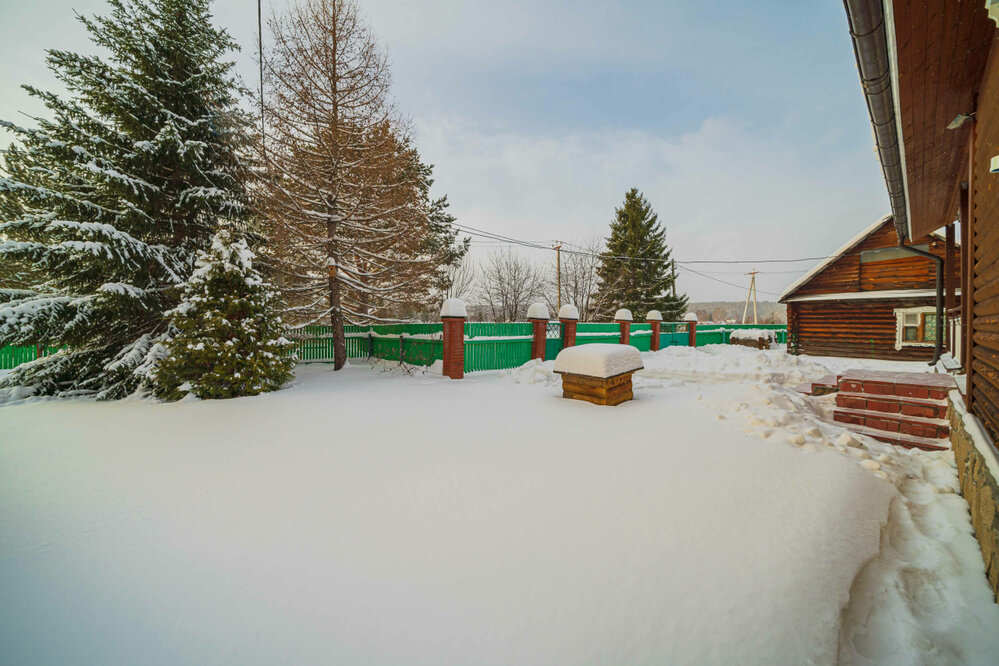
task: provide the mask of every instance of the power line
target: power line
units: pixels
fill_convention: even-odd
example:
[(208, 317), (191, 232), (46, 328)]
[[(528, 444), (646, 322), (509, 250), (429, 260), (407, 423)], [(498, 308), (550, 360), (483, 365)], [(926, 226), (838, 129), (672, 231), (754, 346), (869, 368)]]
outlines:
[[(726, 281), (698, 271), (682, 265), (677, 266), (682, 269), (708, 279), (740, 289), (744, 289), (746, 285), (741, 285)], [(776, 293), (763, 290), (758, 290), (759, 292), (779, 297), (781, 294)]]
[[(510, 237), (457, 223), (451, 223), (456, 227), (471, 235), (477, 235), (495, 241), (504, 242), (536, 249), (550, 250), (550, 248), (527, 241)], [(666, 263), (672, 261), (652, 258), (640, 258), (572, 250), (563, 247), (561, 251), (579, 255), (602, 258), (604, 257), (643, 261), (652, 261), (660, 263)], [(742, 290), (744, 286), (714, 277), (708, 274), (681, 264), (688, 263), (712, 263), (710, 262), (684, 262), (676, 261), (680, 268), (694, 274)], [(776, 296), (781, 295), (774, 292), (759, 290), (766, 294)], [(717, 263), (736, 263), (735, 262), (722, 262)]]
[[(452, 225), (470, 235), (530, 248), (549, 251), (550, 247), (541, 243), (515, 238), (454, 222)], [(845, 253), (841, 255), (834, 255), (788, 259), (742, 260), (676, 260), (676, 264), (746, 264), (791, 263), (824, 260), (842, 256), (848, 256), (855, 253)], [(582, 250), (572, 250), (564, 247), (562, 251), (576, 255), (636, 261), (645, 261), (659, 263), (666, 263), (673, 260), (667, 260), (656, 258), (633, 257), (620, 255), (610, 255), (603, 253), (595, 253)], [(579, 247), (569, 243), (564, 243), (572, 247)], [(803, 272), (806, 268), (801, 271), (787, 271), (790, 272)]]

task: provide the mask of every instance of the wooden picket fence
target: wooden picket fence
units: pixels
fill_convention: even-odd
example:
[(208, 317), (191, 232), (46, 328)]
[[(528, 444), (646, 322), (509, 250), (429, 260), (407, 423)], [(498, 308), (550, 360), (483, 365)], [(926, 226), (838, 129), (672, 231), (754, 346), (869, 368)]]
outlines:
[[(442, 323), (409, 323), (345, 327), (347, 358), (378, 358), (420, 366), (428, 366), (443, 358)], [(465, 372), (516, 368), (531, 359), (532, 327), (531, 323), (511, 323), (467, 322), (465, 326)], [(332, 328), (328, 326), (310, 326), (291, 331), (286, 335), (295, 345), (287, 352), (296, 354), (300, 362), (331, 362), (333, 358)], [(782, 325), (730, 325), (698, 324), (696, 335), (697, 346), (712, 344), (727, 344), (733, 330), (751, 328), (775, 330), (780, 343), (787, 343), (786, 327)], [(616, 323), (581, 323), (577, 325), (576, 344), (617, 343), (620, 338), (620, 326)], [(24, 346), (0, 346), (0, 370), (11, 369), (37, 358), (37, 348)], [(683, 322), (661, 324), (660, 347), (688, 345), (687, 323)], [(651, 326), (646, 323), (632, 323), (629, 343), (643, 351), (650, 351)], [(552, 360), (563, 347), (558, 322), (551, 322), (544, 357)], [(43, 355), (55, 354), (59, 348), (49, 347), (43, 351)]]

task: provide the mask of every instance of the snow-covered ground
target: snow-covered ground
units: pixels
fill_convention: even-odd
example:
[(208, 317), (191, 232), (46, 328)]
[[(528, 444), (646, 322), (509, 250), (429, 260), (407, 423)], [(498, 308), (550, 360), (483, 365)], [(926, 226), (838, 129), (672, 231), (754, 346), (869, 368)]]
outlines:
[(452, 380), (358, 365), (335, 375), (327, 365), (300, 366), (295, 385), (279, 393), (237, 400), (164, 405), (147, 402), (28, 401), (0, 407), (0, 662), (16, 664), (206, 663), (539, 664), (543, 663), (848, 664), (992, 663), (999, 650), (999, 608), (993, 604), (950, 453), (911, 452), (850, 435), (829, 420), (830, 398), (804, 398), (787, 387), (832, 371), (865, 364), (722, 346), (644, 354), (633, 401), (611, 409), (563, 399), (551, 362)]

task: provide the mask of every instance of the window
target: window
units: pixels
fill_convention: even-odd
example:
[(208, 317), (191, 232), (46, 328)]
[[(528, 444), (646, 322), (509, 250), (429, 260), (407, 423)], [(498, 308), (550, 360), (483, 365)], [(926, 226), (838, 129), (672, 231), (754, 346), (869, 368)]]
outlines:
[(936, 316), (934, 307), (919, 307), (915, 308), (894, 309), (897, 321), (896, 350), (909, 346), (934, 346), (936, 339)]
[[(910, 259), (914, 257), (912, 253), (897, 247), (896, 246), (867, 250), (860, 251), (860, 262), (864, 263), (902, 259)], [(912, 247), (924, 251), (929, 251), (929, 244), (920, 244), (911, 246)]]

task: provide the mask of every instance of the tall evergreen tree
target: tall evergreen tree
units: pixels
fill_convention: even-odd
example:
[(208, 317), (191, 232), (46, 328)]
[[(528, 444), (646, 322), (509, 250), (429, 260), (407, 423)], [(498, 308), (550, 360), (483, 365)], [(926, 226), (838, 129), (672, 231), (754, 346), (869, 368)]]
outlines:
[(683, 316), (688, 300), (685, 294), (673, 294), (674, 278), (671, 267), (671, 251), (666, 242), (665, 232), (650, 204), (635, 187), (626, 193), (623, 206), (617, 209), (598, 272), (600, 283), (597, 300), (609, 316), (618, 308), (629, 308), (637, 320), (651, 310), (660, 310), (666, 321), (679, 321)]
[(47, 105), (51, 118), (37, 118), (32, 129), (2, 122), (19, 137), (6, 156), (6, 177), (0, 177), (0, 261), (31, 265), (30, 281), (0, 305), (0, 344), (42, 344), (66, 347), (60, 353), (26, 365), (4, 378), (5, 385), (25, 385), (45, 394), (87, 394), (116, 399), (141, 387), (171, 331), (165, 313), (179, 303), (180, 288), (193, 270), (196, 253), (206, 247), (219, 225), (242, 225), (248, 214), (244, 169), (237, 154), (248, 146), (247, 119), (238, 109), (238, 89), (228, 54), (237, 47), (225, 31), (213, 27), (209, 0), (109, 0), (109, 16), (80, 19), (94, 43), (106, 51), (103, 58), (56, 50), (48, 51), (47, 64), (69, 91), (68, 98), (26, 86), (27, 92)]

